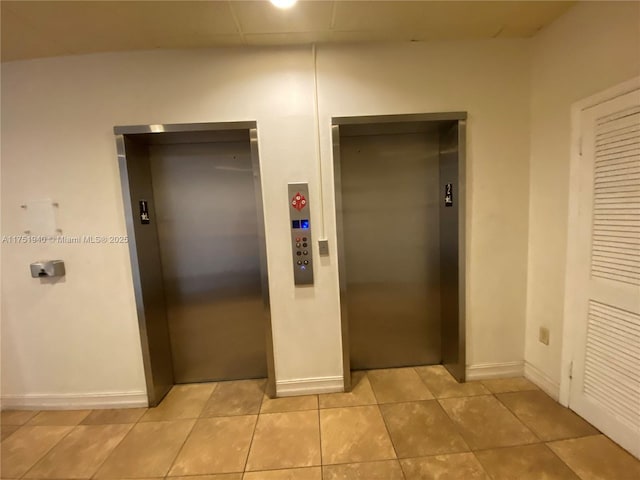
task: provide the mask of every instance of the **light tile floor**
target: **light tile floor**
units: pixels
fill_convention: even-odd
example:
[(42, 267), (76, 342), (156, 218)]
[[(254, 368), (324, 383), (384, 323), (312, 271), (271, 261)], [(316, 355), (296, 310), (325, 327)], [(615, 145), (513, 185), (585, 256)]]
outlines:
[(504, 480), (574, 479), (640, 480), (640, 462), (569, 410), (562, 407), (523, 377), (459, 384), (440, 366), (353, 372), (353, 392), (269, 400), (264, 393), (265, 380), (256, 380), (175, 386), (158, 408), (82, 411), (2, 411), (1, 478), (5, 480), (22, 478), (45, 479), (232, 480), (463, 480), (483, 479)]

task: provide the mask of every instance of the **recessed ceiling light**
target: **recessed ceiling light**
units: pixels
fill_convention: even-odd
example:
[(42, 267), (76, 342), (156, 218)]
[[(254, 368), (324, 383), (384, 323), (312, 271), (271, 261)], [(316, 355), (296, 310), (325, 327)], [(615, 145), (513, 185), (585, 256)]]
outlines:
[(282, 9), (287, 9), (291, 7), (298, 2), (296, 1), (298, 0), (270, 0), (271, 3), (275, 6)]

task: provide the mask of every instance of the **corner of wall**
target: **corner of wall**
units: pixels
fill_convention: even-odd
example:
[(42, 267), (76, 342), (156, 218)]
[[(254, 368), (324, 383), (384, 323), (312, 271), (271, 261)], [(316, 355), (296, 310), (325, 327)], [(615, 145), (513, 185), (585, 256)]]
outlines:
[(560, 384), (542, 371), (542, 370), (525, 360), (524, 365), (524, 377), (526, 378), (539, 387), (555, 400), (558, 401), (560, 393)]
[[(531, 39), (530, 94), (529, 199), (526, 318), (525, 323), (525, 374), (549, 393), (557, 392), (561, 373), (565, 293), (565, 274), (568, 244), (569, 168), (571, 129), (570, 122), (570, 109), (574, 102), (628, 79), (640, 72), (640, 8), (637, 2), (579, 2)], [(547, 346), (538, 343), (538, 326), (549, 327), (551, 335), (551, 344)]]

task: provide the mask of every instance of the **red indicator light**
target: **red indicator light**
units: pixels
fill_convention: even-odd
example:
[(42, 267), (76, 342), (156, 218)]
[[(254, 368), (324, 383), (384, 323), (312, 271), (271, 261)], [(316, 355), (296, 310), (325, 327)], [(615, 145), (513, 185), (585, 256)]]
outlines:
[(295, 194), (291, 200), (291, 206), (299, 211), (300, 211), (304, 208), (305, 208), (307, 202), (305, 197), (301, 194), (299, 192)]

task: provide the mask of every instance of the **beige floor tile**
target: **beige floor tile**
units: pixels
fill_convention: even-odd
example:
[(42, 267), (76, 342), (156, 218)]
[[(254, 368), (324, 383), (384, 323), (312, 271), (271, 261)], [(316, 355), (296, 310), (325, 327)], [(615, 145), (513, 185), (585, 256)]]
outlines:
[(504, 404), (530, 429), (540, 438), (545, 441), (549, 441), (593, 435), (597, 435), (599, 431), (570, 410), (557, 403), (545, 393), (539, 390), (507, 393), (495, 395)]
[(26, 473), (25, 478), (44, 478), (48, 479), (73, 478), (91, 478), (106, 458), (124, 437), (133, 425), (107, 425), (85, 426), (81, 425), (76, 427), (65, 437), (43, 458), (31, 469)]
[(196, 420), (174, 421), (139, 423), (134, 426), (116, 448), (98, 471), (94, 478), (163, 477), (169, 469)]
[(262, 400), (263, 399), (266, 380), (261, 379), (257, 380), (247, 380), (222, 382), (218, 383), (216, 389), (209, 399), (202, 413), (202, 417), (240, 415), (251, 415), (259, 413)]
[(482, 380), (481, 383), (492, 393), (502, 393), (518, 391), (538, 390), (537, 386), (528, 380), (522, 377), (514, 377), (512, 378), (501, 378)]
[(396, 459), (395, 452), (378, 406), (362, 406), (360, 407), (352, 407), (320, 410), (320, 416), (322, 451), (323, 464), (354, 463), (381, 460)]
[(170, 391), (157, 407), (151, 408), (141, 417), (140, 422), (165, 421), (169, 420), (190, 419), (198, 418), (212, 393), (216, 387), (216, 383), (202, 383), (200, 384), (194, 384), (174, 385)]
[(621, 480), (636, 480), (640, 478), (640, 462), (605, 436), (600, 435), (558, 441), (547, 444), (569, 467), (579, 475), (582, 480), (610, 479)]
[[(490, 480), (490, 478), (483, 469), (481, 465), (472, 453), (460, 453), (455, 454), (406, 459), (400, 460), (401, 465), (405, 475), (406, 480)], [(511, 480), (518, 480), (516, 477)]]
[(326, 394), (319, 395), (319, 408), (330, 408), (354, 406), (375, 405), (377, 402), (367, 375), (363, 370), (356, 372), (352, 372), (352, 388), (351, 392)]
[(18, 426), (26, 424), (30, 419), (40, 412), (36, 410), (6, 410), (1, 412), (0, 413), (1, 425), (16, 425)]
[(469, 451), (468, 446), (458, 433), (454, 424), (435, 399), (430, 401), (389, 404), (381, 405), (380, 409), (391, 436), (398, 458), (403, 458), (463, 452)]
[(28, 421), (27, 425), (34, 426), (76, 426), (90, 414), (90, 410), (53, 410), (51, 411), (42, 411), (40, 412)]
[(0, 478), (6, 479), (19, 478), (43, 456), (58, 442), (74, 428), (71, 426), (24, 426), (0, 444), (1, 457)]
[(396, 368), (392, 369), (372, 370), (367, 372), (370, 382), (378, 403), (405, 402), (410, 401), (429, 400), (434, 398), (431, 393), (420, 378), (414, 368)]
[(285, 397), (270, 399), (265, 393), (261, 406), (260, 413), (279, 413), (295, 411), (318, 410), (318, 396), (316, 395)]
[(80, 423), (86, 425), (96, 425), (119, 424), (131, 424), (137, 422), (147, 410), (147, 408), (128, 408), (124, 409), (116, 409), (94, 410)]
[(20, 426), (14, 425), (5, 425), (0, 427), (0, 441), (3, 441), (20, 428)]
[(169, 472), (170, 476), (181, 475), (200, 475), (205, 474), (243, 472), (256, 422), (258, 416), (252, 415), (202, 419), (198, 420)]
[(541, 479), (550, 480), (580, 480), (567, 465), (563, 462), (544, 444), (531, 445), (505, 448), (475, 452), (477, 458), (494, 480), (537, 480)]
[(199, 476), (193, 476), (166, 477), (172, 480), (242, 480), (243, 474), (241, 473), (233, 473), (229, 474), (219, 474)]
[(405, 480), (398, 460), (384, 461), (361, 463), (338, 465), (328, 465), (323, 467), (323, 480)]
[(247, 464), (246, 471), (254, 471), (315, 466), (321, 464), (320, 447), (320, 437), (318, 411), (310, 411), (266, 414), (260, 415), (256, 427)]
[(488, 389), (484, 387), (481, 382), (472, 382), (460, 383), (451, 376), (444, 366), (440, 365), (432, 365), (434, 366), (415, 367), (416, 371), (428, 388), (436, 398), (444, 398), (485, 395), (490, 393)]
[(243, 480), (322, 480), (322, 472), (321, 467), (310, 467), (306, 468), (291, 469), (253, 472), (248, 472), (244, 474)]
[(521, 445), (539, 442), (538, 438), (523, 424), (501, 403), (493, 396), (473, 396), (438, 400), (441, 405), (454, 422), (464, 439), (472, 450)]

